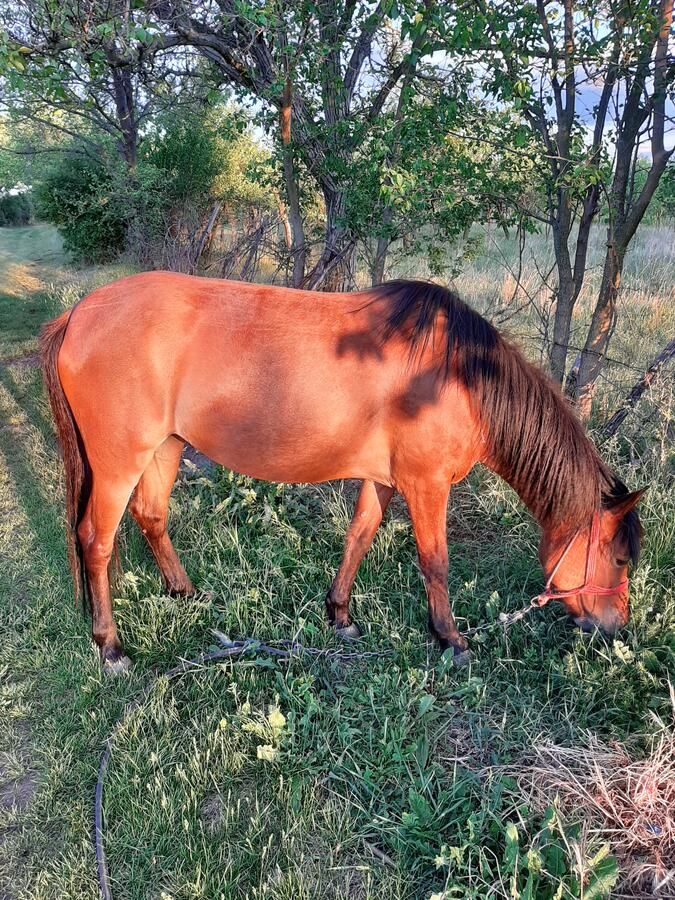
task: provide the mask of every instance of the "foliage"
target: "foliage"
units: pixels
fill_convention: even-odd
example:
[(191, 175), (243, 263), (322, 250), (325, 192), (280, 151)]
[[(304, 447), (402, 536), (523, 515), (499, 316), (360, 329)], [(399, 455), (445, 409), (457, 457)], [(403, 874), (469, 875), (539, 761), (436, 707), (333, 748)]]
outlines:
[(206, 202), (215, 195), (214, 185), (221, 168), (217, 133), (204, 125), (203, 117), (191, 114), (159, 121), (144, 143), (143, 152), (143, 163), (155, 171), (163, 193), (163, 201), (169, 208), (190, 198), (197, 204)]
[(256, 183), (268, 157), (253, 141), (247, 131), (247, 120), (238, 112), (218, 104), (206, 110), (190, 110), (157, 119), (143, 143), (141, 160), (150, 180), (154, 177), (162, 196), (153, 201), (168, 210), (189, 200), (202, 207), (218, 199), (237, 208), (269, 203), (269, 194)]
[[(675, 163), (670, 163), (664, 171), (644, 219), (646, 224), (661, 224), (675, 221)], [(649, 166), (646, 162), (636, 165), (635, 188), (637, 192), (641, 191), (648, 176)]]
[(0, 190), (12, 188), (19, 183), (31, 186), (39, 182), (50, 166), (54, 154), (65, 145), (62, 134), (50, 126), (18, 119), (12, 115), (0, 115)]
[(74, 152), (63, 154), (35, 190), (36, 209), (41, 218), (56, 225), (63, 237), (65, 249), (79, 262), (105, 262), (117, 256), (125, 247), (125, 231), (129, 214), (116, 191), (115, 181), (110, 166), (106, 161)]
[(354, 168), (348, 196), (347, 213), (351, 229), (366, 243), (367, 239), (385, 237), (398, 243), (397, 256), (426, 257), (435, 276), (459, 274), (451, 265), (446, 249), (475, 224), (492, 221), (506, 228), (523, 219), (522, 206), (536, 183), (536, 166), (534, 160), (518, 158), (506, 151), (501, 152), (485, 144), (467, 142), (456, 135), (457, 127), (466, 128), (472, 117), (487, 119), (503, 133), (514, 126), (512, 115), (482, 109), (467, 99), (460, 114), (456, 97), (451, 95), (411, 104), (400, 124), (391, 116), (386, 117), (357, 157), (359, 165)]
[(94, 155), (103, 143), (110, 142), (125, 164), (131, 168), (136, 164), (142, 131), (150, 120), (164, 111), (178, 107), (186, 95), (194, 103), (199, 102), (202, 79), (184, 73), (186, 52), (175, 47), (167, 66), (161, 46), (141, 23), (134, 21), (131, 1), (111, 6), (95, 2), (81, 3), (71, 0), (55, 3), (50, 0), (25, 0), (4, 4), (0, 11), (0, 74), (3, 78), (6, 103), (17, 120), (40, 124), (45, 123), (86, 147)]
[(64, 238), (65, 247), (76, 260), (98, 262), (110, 260), (124, 251), (151, 264), (162, 260), (162, 245), (170, 229), (187, 227), (193, 231), (200, 228), (210, 206), (217, 201), (229, 204), (231, 209), (256, 201), (263, 202), (267, 199), (250, 175), (253, 166), (264, 164), (264, 155), (256, 149), (245, 130), (245, 122), (220, 106), (206, 113), (186, 112), (158, 119), (142, 143), (137, 164), (131, 174), (112, 148), (95, 159), (73, 147), (53, 165), (36, 189), (39, 215), (58, 226)]
[(30, 224), (33, 218), (33, 206), (31, 196), (29, 192), (26, 191), (18, 194), (0, 194), (0, 227), (7, 226), (24, 226)]

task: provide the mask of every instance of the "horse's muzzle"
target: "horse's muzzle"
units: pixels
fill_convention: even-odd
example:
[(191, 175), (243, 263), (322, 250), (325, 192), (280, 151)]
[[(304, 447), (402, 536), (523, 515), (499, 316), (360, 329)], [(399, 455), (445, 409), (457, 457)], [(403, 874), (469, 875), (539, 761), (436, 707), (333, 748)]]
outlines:
[(571, 616), (572, 622), (585, 633), (592, 633), (596, 628), (601, 630), (606, 636), (610, 637), (614, 636), (621, 626), (621, 623), (618, 617), (601, 622), (597, 621), (585, 616)]

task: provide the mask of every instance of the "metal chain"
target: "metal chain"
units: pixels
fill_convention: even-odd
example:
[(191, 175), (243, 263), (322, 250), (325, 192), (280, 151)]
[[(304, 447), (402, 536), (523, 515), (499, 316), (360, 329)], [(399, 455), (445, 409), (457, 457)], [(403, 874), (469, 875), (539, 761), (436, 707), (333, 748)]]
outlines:
[(237, 648), (241, 651), (248, 649), (255, 650), (260, 649), (268, 653), (274, 651), (285, 656), (296, 654), (340, 660), (377, 658), (394, 655), (394, 650), (390, 649), (384, 650), (343, 651), (339, 649), (307, 647), (295, 641), (283, 640), (277, 641), (284, 649), (276, 648), (269, 644), (264, 644), (255, 638), (246, 638), (240, 641), (232, 641), (220, 631), (213, 629), (212, 633), (221, 645), (227, 648)]
[(500, 624), (504, 630), (508, 629), (511, 625), (527, 616), (532, 610), (541, 608), (544, 604), (540, 601), (540, 594), (530, 600), (525, 606), (520, 609), (510, 613), (501, 612), (497, 621), (489, 622), (483, 624), (466, 630), (463, 634), (467, 637), (471, 637), (477, 634), (490, 629)]

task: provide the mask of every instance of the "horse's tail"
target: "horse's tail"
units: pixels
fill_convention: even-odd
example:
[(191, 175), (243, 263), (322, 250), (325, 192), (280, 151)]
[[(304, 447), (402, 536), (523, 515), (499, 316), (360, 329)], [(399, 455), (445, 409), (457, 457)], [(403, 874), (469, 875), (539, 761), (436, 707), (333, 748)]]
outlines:
[(81, 598), (86, 602), (86, 582), (83, 575), (83, 555), (77, 529), (87, 504), (91, 488), (91, 472), (79, 430), (61, 383), (58, 372), (58, 358), (72, 310), (68, 311), (44, 325), (40, 337), (40, 355), (44, 382), (46, 387), (62, 455), (65, 473), (68, 556), (73, 580), (76, 601)]

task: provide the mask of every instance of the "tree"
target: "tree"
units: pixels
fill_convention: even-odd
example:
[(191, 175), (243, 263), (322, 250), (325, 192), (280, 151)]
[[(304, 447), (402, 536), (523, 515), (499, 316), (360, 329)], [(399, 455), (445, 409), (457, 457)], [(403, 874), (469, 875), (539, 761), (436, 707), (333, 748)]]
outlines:
[[(571, 381), (569, 387), (584, 417), (589, 417), (596, 380), (603, 366), (616, 315), (616, 306), (626, 252), (653, 197), (675, 148), (665, 148), (666, 116), (666, 99), (675, 82), (675, 60), (669, 54), (669, 44), (673, 23), (673, 0), (659, 0), (649, 7), (642, 21), (629, 20), (627, 15), (617, 16), (615, 47), (628, 29), (631, 55), (627, 61), (613, 51), (612, 66), (621, 69), (614, 79), (621, 84), (623, 95), (615, 119), (616, 129), (613, 174), (608, 193), (609, 222), (607, 236), (607, 250), (600, 290), (582, 355), (576, 382)], [(637, 154), (644, 135), (648, 135), (651, 159), (651, 165), (640, 191), (635, 191), (638, 168)], [(606, 84), (612, 80), (608, 73)]]
[[(137, 152), (138, 127), (131, 53), (117, 50), (115, 34), (97, 14), (94, 4), (78, 9), (73, 3), (54, 4), (44, 0), (31, 0), (27, 3), (11, 3), (3, 9), (0, 20), (5, 36), (17, 55), (10, 60), (5, 72), (5, 103), (11, 105), (15, 119), (25, 119), (57, 129), (89, 148), (93, 157), (97, 155), (98, 147), (91, 133), (113, 136), (129, 166), (134, 166)], [(55, 109), (67, 114), (67, 119), (60, 120), (52, 114)]]
[(422, 61), (438, 49), (442, 16), (432, 0), (419, 4), (388, 1), (357, 3), (352, 0), (288, 3), (278, 1), (263, 5), (250, 0), (219, 0), (217, 11), (209, 4), (193, 4), (184, 0), (147, 2), (147, 15), (164, 24), (164, 39), (174, 44), (181, 42), (196, 48), (217, 65), (226, 83), (258, 101), (264, 126), (282, 142), (286, 193), (290, 208), (295, 259), (303, 259), (305, 240), (297, 201), (299, 162), (303, 165), (323, 195), (326, 213), (322, 252), (302, 283), (307, 287), (339, 287), (344, 285), (355, 243), (347, 218), (347, 187), (357, 151), (364, 145), (398, 84), (417, 75)]
[(0, 10), (0, 69), (4, 90), (3, 103), (10, 112), (14, 126), (24, 121), (63, 133), (73, 149), (99, 159), (102, 147), (113, 143), (130, 173), (135, 169), (141, 140), (149, 122), (164, 112), (204, 102), (210, 87), (206, 65), (195, 52), (162, 39), (134, 19), (135, 0), (11, 0)]
[[(448, 29), (448, 50), (467, 54), (469, 61), (479, 61), (487, 73), (482, 85), (486, 93), (517, 111), (545, 164), (542, 208), (528, 206), (527, 213), (549, 224), (552, 230), (558, 278), (555, 314), (549, 360), (553, 376), (562, 384), (566, 370), (572, 313), (584, 283), (591, 227), (597, 218), (603, 196), (607, 197), (610, 218), (605, 274), (585, 346), (576, 387), (569, 385), (585, 416), (589, 411), (589, 397), (607, 351), (625, 253), (650, 201), (673, 151), (664, 148), (665, 102), (675, 79), (675, 66), (668, 56), (668, 40), (672, 25), (672, 0), (642, 0), (638, 3), (565, 0), (560, 5), (542, 0), (525, 5), (509, 1), (474, 0), (472, 5), (458, 9)], [(646, 134), (651, 138), (651, 166), (641, 191), (634, 192), (639, 153)], [(596, 93), (590, 122), (583, 114), (579, 100), (583, 87)], [(493, 135), (494, 142), (499, 146), (503, 135)], [(530, 140), (523, 134), (522, 146)]]
[(206, 109), (174, 110), (156, 118), (140, 147), (132, 179), (125, 164), (112, 146), (101, 146), (101, 154), (96, 159), (65, 147), (38, 183), (36, 197), (41, 216), (59, 227), (66, 249), (79, 261), (105, 262), (126, 249), (144, 266), (158, 266), (193, 273), (224, 208), (231, 216), (244, 205), (263, 204), (269, 196), (248, 171), (252, 165), (264, 163), (264, 155), (245, 131), (245, 120), (236, 112), (219, 105)]
[(366, 249), (375, 237), (375, 248), (369, 259), (373, 285), (384, 279), (387, 256), (392, 242), (398, 241), (398, 255), (425, 256), (434, 275), (445, 275), (451, 266), (446, 248), (477, 223), (491, 221), (506, 228), (522, 221), (517, 202), (526, 194), (533, 179), (533, 167), (530, 162), (484, 144), (465, 141), (454, 133), (461, 123), (465, 128), (472, 120), (498, 119), (501, 129), (509, 128), (510, 116), (492, 112), (471, 98), (463, 87), (452, 85), (452, 89), (421, 93), (407, 102), (405, 116), (400, 116), (401, 102), (382, 122), (358, 154), (348, 194), (347, 211), (350, 228)]
[[(26, 0), (11, 2), (0, 12), (0, 46), (7, 50), (0, 58), (5, 89), (4, 102), (10, 113), (13, 129), (41, 129), (59, 134), (69, 154), (49, 180), (53, 203), (47, 201), (44, 192), (42, 206), (61, 227), (72, 232), (70, 242), (76, 255), (94, 259), (119, 248), (119, 225), (123, 222), (126, 229), (125, 243), (135, 252), (147, 244), (151, 236), (142, 232), (149, 225), (148, 208), (136, 170), (142, 143), (160, 117), (170, 111), (177, 115), (185, 108), (199, 108), (209, 94), (208, 65), (195, 51), (160, 40), (134, 19), (132, 0)], [(80, 185), (83, 196), (66, 197), (57, 184), (59, 175), (73, 187)], [(120, 199), (105, 211), (95, 209), (95, 198), (108, 194)], [(74, 211), (73, 204), (81, 212), (70, 223), (58, 217)], [(92, 243), (89, 247), (85, 222), (90, 219)], [(76, 153), (88, 159), (78, 164), (72, 158)], [(91, 191), (83, 174), (92, 174)], [(106, 249), (104, 235), (109, 231), (112, 237)], [(43, 152), (33, 146), (32, 153)]]

